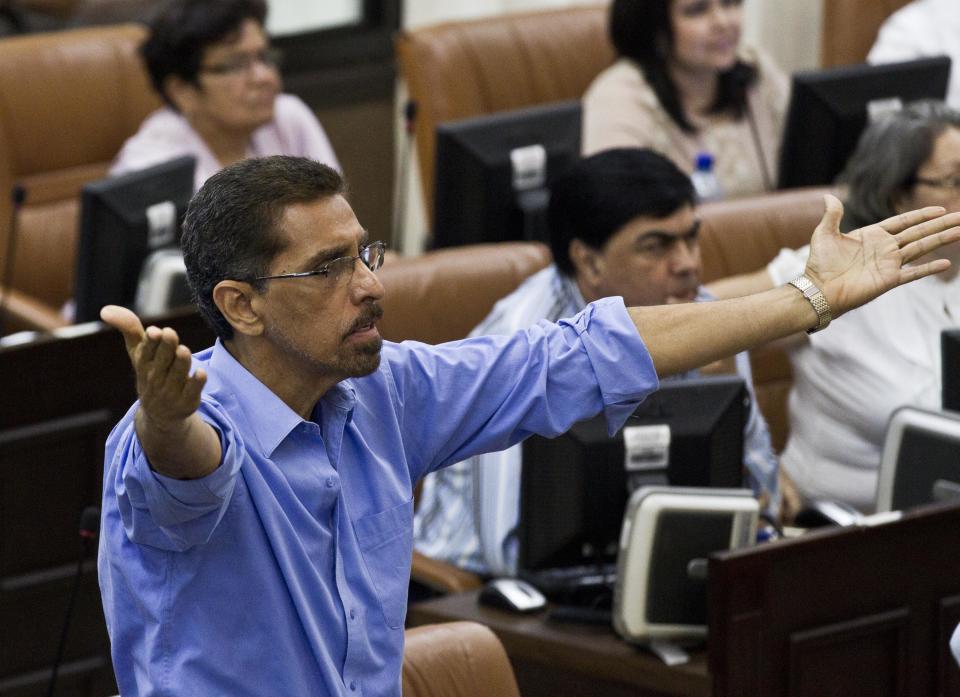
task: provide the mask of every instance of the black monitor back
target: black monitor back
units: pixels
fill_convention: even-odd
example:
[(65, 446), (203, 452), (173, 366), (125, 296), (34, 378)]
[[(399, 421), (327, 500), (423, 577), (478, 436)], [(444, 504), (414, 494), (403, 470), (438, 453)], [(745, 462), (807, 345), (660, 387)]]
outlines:
[[(524, 442), (518, 534), (519, 552), (518, 565), (521, 572), (612, 563), (616, 560), (617, 546), (629, 493), (622, 429), (608, 437), (603, 415), (574, 425), (567, 433), (553, 439), (534, 436)], [(661, 424), (670, 426), (671, 436), (668, 467), (644, 484), (735, 488), (743, 485), (743, 433), (750, 402), (743, 380), (733, 375), (665, 383), (640, 405), (624, 427)]]
[[(545, 241), (545, 227), (541, 224), (547, 203), (546, 188), (556, 175), (580, 157), (581, 109), (579, 101), (569, 101), (440, 124), (437, 128), (435, 182), (435, 198), (433, 247), (441, 247), (532, 238)], [(513, 185), (511, 154), (514, 149), (540, 144), (547, 154), (545, 187), (539, 189), (539, 196), (529, 196), (519, 201)]]
[[(193, 192), (195, 158), (186, 155), (143, 170), (104, 179), (86, 185), (81, 192), (81, 223), (75, 284), (76, 322), (97, 320), (101, 306), (109, 304), (133, 307), (141, 270), (148, 256), (156, 250), (178, 246), (181, 222)], [(172, 234), (161, 237), (151, 236), (146, 210), (155, 204), (171, 201), (176, 209), (176, 224)]]
[(941, 349), (942, 409), (951, 411), (960, 412), (960, 328), (943, 330), (941, 334)]
[(867, 123), (869, 105), (885, 100), (898, 99), (904, 102), (925, 98), (944, 99), (950, 72), (950, 58), (936, 57), (894, 64), (845, 66), (798, 73), (794, 75), (790, 102), (782, 145), (779, 175), (779, 188), (826, 185), (831, 184), (844, 167)]

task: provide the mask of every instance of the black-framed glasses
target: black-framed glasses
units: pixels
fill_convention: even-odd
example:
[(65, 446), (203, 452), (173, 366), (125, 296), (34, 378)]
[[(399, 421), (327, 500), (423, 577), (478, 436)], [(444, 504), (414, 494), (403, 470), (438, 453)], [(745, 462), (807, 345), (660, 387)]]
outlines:
[(960, 190), (960, 173), (939, 178), (933, 179), (935, 178), (916, 177), (913, 181), (917, 184), (922, 184), (937, 188), (947, 188)]
[(361, 246), (358, 255), (339, 257), (323, 264), (315, 270), (257, 277), (253, 281), (263, 281), (292, 278), (320, 277), (332, 284), (343, 282), (352, 277), (355, 266), (357, 260), (361, 261), (370, 271), (375, 272), (381, 268), (383, 263), (386, 244), (381, 241), (377, 241)]
[(200, 67), (198, 72), (208, 74), (229, 76), (247, 74), (258, 63), (270, 68), (279, 69), (283, 60), (283, 52), (279, 49), (271, 47), (252, 53), (237, 54), (220, 63)]

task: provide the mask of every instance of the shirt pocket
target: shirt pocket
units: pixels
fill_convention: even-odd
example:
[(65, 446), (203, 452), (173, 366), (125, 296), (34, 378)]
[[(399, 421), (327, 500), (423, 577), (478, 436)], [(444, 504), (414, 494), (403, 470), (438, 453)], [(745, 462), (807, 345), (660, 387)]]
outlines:
[(359, 519), (353, 524), (360, 549), (368, 572), (377, 594), (386, 624), (393, 629), (402, 627), (406, 610), (413, 539), (413, 498), (402, 504)]

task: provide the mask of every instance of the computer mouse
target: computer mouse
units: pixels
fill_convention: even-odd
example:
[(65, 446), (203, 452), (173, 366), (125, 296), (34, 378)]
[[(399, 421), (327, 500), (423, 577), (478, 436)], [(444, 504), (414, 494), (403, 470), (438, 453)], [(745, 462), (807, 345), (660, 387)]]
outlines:
[(512, 578), (498, 578), (487, 582), (481, 591), (478, 599), (481, 604), (487, 605), (514, 612), (523, 613), (533, 612), (543, 609), (546, 605), (546, 599), (542, 593), (529, 583), (520, 579)]

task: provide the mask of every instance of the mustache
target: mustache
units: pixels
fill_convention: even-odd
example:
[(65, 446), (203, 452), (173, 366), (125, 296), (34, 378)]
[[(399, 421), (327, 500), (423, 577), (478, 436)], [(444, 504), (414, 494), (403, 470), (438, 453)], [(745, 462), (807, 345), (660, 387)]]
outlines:
[(352, 324), (348, 333), (352, 333), (361, 327), (377, 321), (383, 316), (384, 312), (383, 308), (375, 302), (372, 302), (365, 310)]

